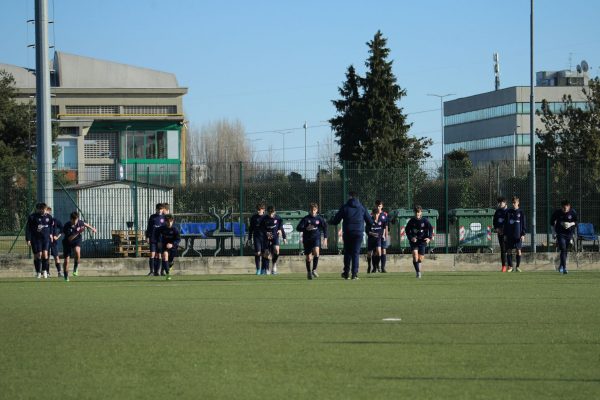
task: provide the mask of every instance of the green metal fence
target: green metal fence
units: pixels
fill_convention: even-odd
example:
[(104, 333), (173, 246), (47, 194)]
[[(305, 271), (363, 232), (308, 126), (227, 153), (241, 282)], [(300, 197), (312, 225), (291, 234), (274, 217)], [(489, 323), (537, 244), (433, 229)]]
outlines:
[[(77, 185), (72, 176), (59, 171), (54, 171), (56, 199), (63, 198), (62, 202), (55, 202), (55, 214), (63, 216), (78, 208), (90, 223), (101, 229), (102, 234), (88, 237), (89, 243), (85, 249), (86, 256), (101, 257), (120, 255), (112, 251), (112, 231), (119, 230), (143, 231), (156, 202), (169, 202), (173, 213), (189, 215), (186, 220), (191, 223), (198, 214), (198, 222), (207, 220), (210, 208), (232, 211), (225, 222), (246, 225), (258, 202), (275, 206), (278, 211), (307, 210), (309, 202), (317, 202), (322, 212), (337, 209), (345, 200), (349, 191), (356, 191), (367, 208), (372, 208), (376, 199), (383, 200), (386, 211), (412, 207), (416, 204), (439, 211), (436, 234), (436, 253), (457, 251), (457, 245), (447, 234), (449, 209), (494, 207), (498, 196), (519, 196), (526, 215), (531, 216), (529, 162), (520, 162), (514, 168), (512, 162), (491, 163), (483, 166), (463, 167), (447, 162), (428, 162), (407, 164), (384, 169), (370, 168), (344, 163), (333, 168), (317, 163), (264, 163), (219, 163), (208, 165), (188, 165), (176, 174), (170, 169), (163, 178), (144, 170), (142, 166), (133, 166), (126, 180), (119, 180), (118, 176), (89, 179), (79, 174)], [(560, 204), (561, 199), (568, 198), (579, 215), (579, 220), (600, 226), (600, 182), (594, 182), (585, 161), (558, 161), (542, 160), (537, 168), (537, 251), (554, 251), (549, 228), (549, 216)], [(0, 212), (0, 245), (3, 251), (22, 255), (27, 253), (22, 229), (35, 201), (36, 172), (24, 166), (19, 171), (1, 176), (3, 189), (0, 196), (3, 206)], [(251, 249), (244, 248), (245, 238), (239, 231), (224, 242), (223, 256), (249, 254)], [(210, 256), (217, 245), (209, 236), (202, 239), (200, 253)], [(186, 176), (185, 185), (179, 179), (172, 176)], [(82, 192), (95, 186), (94, 194)], [(135, 254), (140, 255), (145, 250), (136, 248)], [(340, 250), (330, 245), (330, 253)]]

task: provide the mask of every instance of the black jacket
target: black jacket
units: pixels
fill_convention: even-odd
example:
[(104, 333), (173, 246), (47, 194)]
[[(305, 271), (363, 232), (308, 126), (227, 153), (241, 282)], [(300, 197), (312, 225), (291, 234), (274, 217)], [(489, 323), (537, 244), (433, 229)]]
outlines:
[(343, 221), (342, 227), (344, 233), (349, 234), (362, 235), (365, 231), (365, 223), (372, 224), (374, 223), (370, 215), (362, 204), (356, 198), (350, 198), (347, 203), (342, 206), (334, 217), (328, 222), (333, 225), (338, 225), (340, 221)]

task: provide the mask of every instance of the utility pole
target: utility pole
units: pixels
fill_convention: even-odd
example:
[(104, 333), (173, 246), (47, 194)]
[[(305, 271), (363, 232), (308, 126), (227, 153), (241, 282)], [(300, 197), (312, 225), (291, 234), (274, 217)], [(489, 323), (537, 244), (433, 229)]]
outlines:
[(535, 77), (534, 72), (534, 0), (530, 0), (530, 157), (531, 179), (531, 200), (532, 204), (531, 229), (531, 242), (532, 252), (536, 254), (536, 202), (537, 198), (536, 193), (536, 172), (535, 139), (535, 104), (534, 81)]
[(48, 56), (48, 42), (47, 27), (48, 23), (47, 4), (47, 0), (37, 0), (35, 1), (36, 71), (36, 135), (37, 169), (38, 173), (37, 184), (37, 196), (38, 202), (45, 202), (49, 207), (54, 208), (53, 203), (54, 192), (53, 187), (52, 160), (52, 138), (50, 100), (50, 74)]
[(441, 124), (441, 128), (442, 149), (442, 160), (446, 159), (445, 158), (445, 149), (444, 128), (444, 116), (443, 103), (443, 99), (446, 97), (456, 95), (452, 93), (448, 94), (441, 95), (437, 94), (428, 94), (428, 96), (431, 96), (438, 97), (440, 100)]

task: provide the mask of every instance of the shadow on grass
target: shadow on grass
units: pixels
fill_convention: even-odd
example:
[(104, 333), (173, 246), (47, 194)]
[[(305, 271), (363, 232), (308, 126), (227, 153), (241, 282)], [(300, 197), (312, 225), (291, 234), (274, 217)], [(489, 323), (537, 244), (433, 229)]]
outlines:
[(435, 346), (439, 345), (444, 346), (452, 345), (471, 346), (500, 346), (504, 347), (511, 346), (524, 346), (541, 345), (545, 346), (554, 345), (600, 345), (600, 342), (541, 342), (537, 341), (533, 342), (512, 342), (498, 343), (476, 342), (420, 342), (422, 343), (411, 341), (366, 341), (334, 341), (322, 342), (323, 344), (352, 345), (401, 345), (422, 346), (426, 346), (430, 345)]

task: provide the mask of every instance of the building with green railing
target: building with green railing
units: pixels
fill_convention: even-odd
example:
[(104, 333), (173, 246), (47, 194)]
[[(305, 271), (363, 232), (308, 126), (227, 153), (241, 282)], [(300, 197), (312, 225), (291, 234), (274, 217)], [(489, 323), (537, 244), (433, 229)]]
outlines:
[[(60, 132), (54, 144), (59, 150), (54, 170), (61, 170), (69, 181), (80, 184), (102, 180), (131, 179), (136, 164), (138, 173), (148, 177), (152, 183), (184, 183), (185, 178), (182, 166), (185, 162), (185, 119), (183, 111), (183, 98), (188, 88), (180, 87), (174, 74), (60, 52), (56, 52), (54, 57), (51, 84), (51, 104), (53, 122), (58, 125)], [(0, 63), (0, 67), (14, 75), (21, 102), (35, 101), (35, 75), (28, 69)]]

